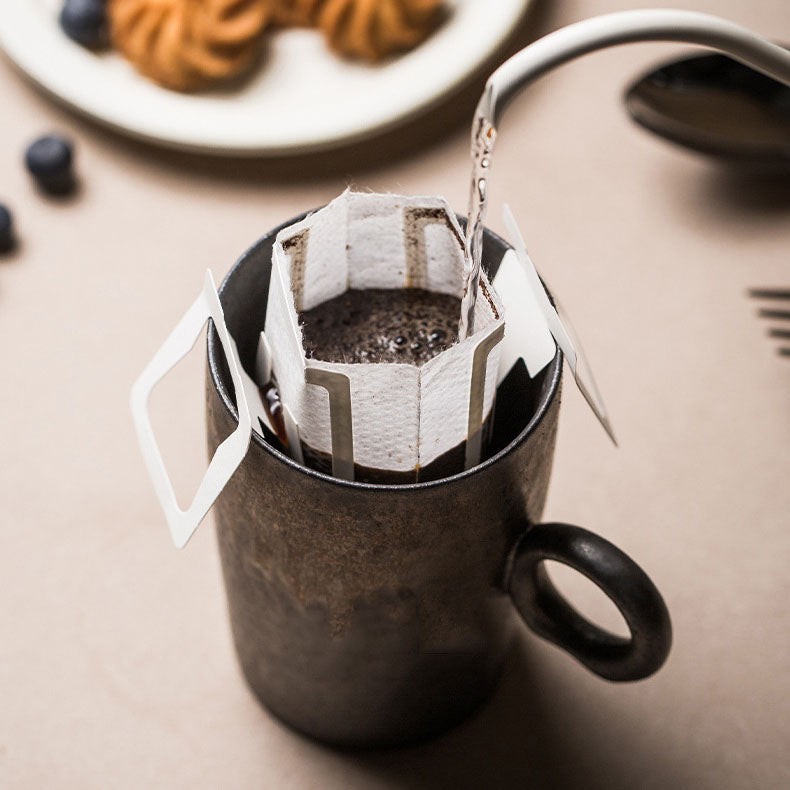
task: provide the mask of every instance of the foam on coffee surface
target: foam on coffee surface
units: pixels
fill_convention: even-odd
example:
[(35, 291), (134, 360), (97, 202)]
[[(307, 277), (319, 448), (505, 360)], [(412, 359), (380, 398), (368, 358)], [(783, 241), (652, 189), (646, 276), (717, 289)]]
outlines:
[(448, 348), (457, 341), (461, 302), (458, 297), (416, 288), (350, 290), (300, 314), (305, 352), (309, 357), (329, 362), (354, 363), (376, 363), (385, 362), (421, 365)]

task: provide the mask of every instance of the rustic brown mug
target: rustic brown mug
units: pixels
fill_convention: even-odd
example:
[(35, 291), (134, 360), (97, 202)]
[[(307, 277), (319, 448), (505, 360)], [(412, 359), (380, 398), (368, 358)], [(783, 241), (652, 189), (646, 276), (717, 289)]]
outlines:
[[(489, 697), (498, 679), (519, 615), (533, 630), (567, 650), (595, 673), (610, 680), (635, 680), (652, 674), (664, 663), (671, 643), (670, 619), (661, 596), (644, 572), (610, 542), (576, 526), (539, 523), (549, 482), (559, 413), (563, 355), (558, 351), (551, 363), (533, 380), (520, 362), (500, 385), (488, 459), (468, 471), (431, 482), (401, 485), (378, 485), (344, 481), (301, 466), (278, 449), (275, 438), (253, 433), (248, 453), (215, 504), (217, 532), (235, 646), (246, 680), (264, 705), (293, 728), (327, 742), (345, 745), (383, 746), (417, 740), (439, 732), (460, 721)], [(279, 227), (262, 238), (233, 267), (219, 290), (228, 329), (235, 339), (243, 366), (253, 370), (258, 336), (265, 320), (272, 246)], [(629, 639), (611, 635), (584, 619), (557, 593), (544, 569), (544, 560), (563, 562), (589, 577), (615, 602), (630, 628)], [(217, 333), (211, 325), (208, 334), (207, 414), (209, 455), (238, 423), (232, 382)], [(501, 238), (485, 231), (484, 265), (492, 277), (508, 247)]]

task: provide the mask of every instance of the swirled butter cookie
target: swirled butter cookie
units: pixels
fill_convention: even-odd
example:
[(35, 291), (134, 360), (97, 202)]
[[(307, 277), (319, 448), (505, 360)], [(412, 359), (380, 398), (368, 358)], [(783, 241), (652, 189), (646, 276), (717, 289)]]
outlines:
[(326, 36), (330, 46), (339, 53), (371, 61), (377, 61), (392, 53), (413, 47), (429, 35), (437, 23), (442, 0), (323, 0), (317, 23)]
[(261, 44), (261, 34), (271, 18), (272, 0), (108, 0), (108, 14), (112, 39), (115, 45), (138, 71), (164, 86), (178, 90), (197, 89), (235, 76), (246, 70), (254, 60)]

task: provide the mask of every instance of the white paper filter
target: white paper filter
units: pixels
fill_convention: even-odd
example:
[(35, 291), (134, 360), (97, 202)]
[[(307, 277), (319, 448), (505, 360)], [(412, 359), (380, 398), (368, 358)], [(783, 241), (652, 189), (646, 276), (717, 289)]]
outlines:
[[(467, 439), (470, 429), (470, 390), (475, 349), (495, 333), (501, 337), (504, 320), (502, 303), (484, 275), (481, 279), (481, 298), (476, 302), (475, 333), (419, 367), (407, 363), (331, 363), (306, 358), (297, 311), (310, 309), (350, 289), (418, 287), (462, 297), (464, 256), (462, 232), (449, 206), (440, 198), (345, 192), (331, 204), (279, 233), (273, 251), (273, 262), (265, 331), (272, 353), (272, 368), (282, 399), (298, 424), (302, 442), (315, 450), (331, 454), (332, 444), (328, 390), (306, 382), (305, 371), (309, 367), (345, 374), (350, 382), (354, 463), (367, 467), (403, 472), (423, 467)], [(491, 409), (495, 393), (500, 347), (493, 337), (488, 342), (493, 346), (487, 357), (482, 415), (484, 421)]]

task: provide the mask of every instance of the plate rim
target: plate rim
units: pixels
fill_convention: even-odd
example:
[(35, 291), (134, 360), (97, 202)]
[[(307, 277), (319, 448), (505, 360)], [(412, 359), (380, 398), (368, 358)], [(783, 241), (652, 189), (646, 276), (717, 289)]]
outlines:
[[(13, 36), (20, 19), (29, 22), (41, 11), (28, 5), (33, 0), (0, 0), (0, 47), (8, 62), (20, 73), (60, 104), (122, 135), (170, 149), (219, 156), (283, 156), (315, 153), (344, 147), (379, 135), (423, 114), (470, 79), (513, 33), (526, 14), (533, 0), (509, 0), (496, 36), (490, 38), (474, 51), (465, 68), (453, 70), (447, 79), (440, 81), (427, 93), (370, 123), (337, 133), (319, 134), (308, 140), (272, 142), (219, 139), (215, 135), (209, 139), (186, 139), (176, 131), (172, 134), (164, 133), (161, 128), (155, 130), (143, 120), (133, 124), (126, 119), (119, 120), (118, 115), (105, 105), (98, 105), (81, 95), (79, 88), (62, 90), (51, 76), (51, 58), (23, 36), (18, 40)], [(58, 31), (66, 46), (75, 48), (80, 56), (98, 57), (91, 53), (85, 53)], [(174, 104), (183, 100), (184, 94), (174, 94)], [(481, 5), (487, 5), (490, 0), (474, 0)], [(42, 37), (46, 39), (48, 31), (42, 29)], [(101, 65), (100, 61), (93, 61), (91, 67)], [(496, 9), (498, 17), (503, 11), (501, 7)]]

